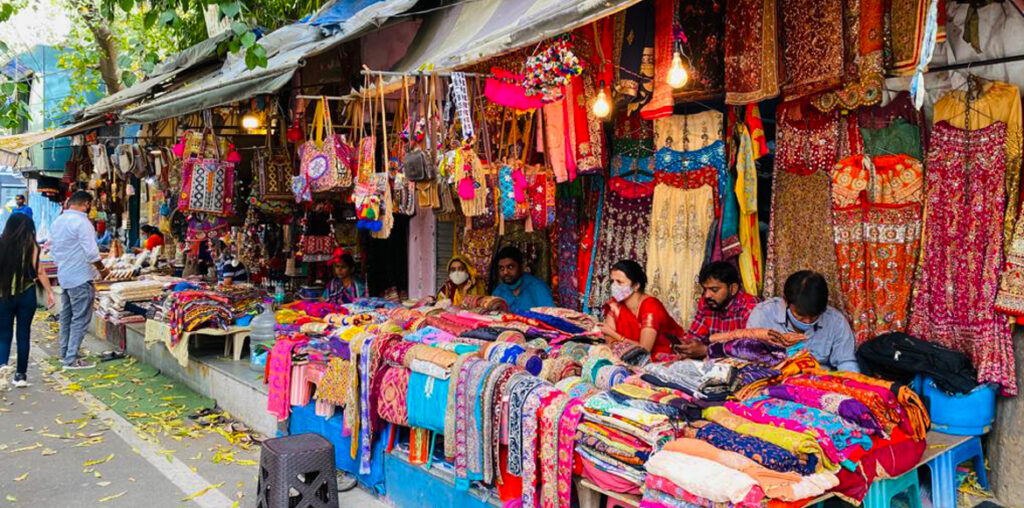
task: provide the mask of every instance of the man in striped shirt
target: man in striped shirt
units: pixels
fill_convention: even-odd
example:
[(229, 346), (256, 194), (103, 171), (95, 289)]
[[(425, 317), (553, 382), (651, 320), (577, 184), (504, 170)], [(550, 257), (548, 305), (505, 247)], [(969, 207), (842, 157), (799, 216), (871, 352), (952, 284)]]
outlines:
[(722, 261), (708, 263), (701, 269), (698, 279), (702, 289), (702, 294), (697, 311), (688, 331), (681, 343), (673, 347), (674, 351), (682, 357), (700, 359), (706, 356), (709, 337), (714, 334), (745, 328), (750, 314), (758, 302), (756, 297), (742, 291), (739, 272), (732, 264)]

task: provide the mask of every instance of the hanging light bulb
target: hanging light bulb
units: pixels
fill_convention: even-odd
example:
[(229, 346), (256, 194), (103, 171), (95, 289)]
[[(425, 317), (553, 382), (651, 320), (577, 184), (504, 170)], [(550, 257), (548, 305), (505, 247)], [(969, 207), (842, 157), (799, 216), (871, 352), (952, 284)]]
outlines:
[(592, 106), (592, 110), (595, 116), (599, 118), (606, 118), (610, 113), (611, 107), (604, 90), (605, 83), (601, 80), (598, 94)]
[(689, 79), (688, 72), (683, 64), (680, 51), (677, 49), (673, 55), (671, 66), (668, 74), (667, 81), (670, 86), (674, 89), (679, 89), (686, 85)]
[(258, 116), (253, 112), (251, 111), (242, 117), (242, 127), (247, 130), (257, 130), (260, 126), (260, 121)]

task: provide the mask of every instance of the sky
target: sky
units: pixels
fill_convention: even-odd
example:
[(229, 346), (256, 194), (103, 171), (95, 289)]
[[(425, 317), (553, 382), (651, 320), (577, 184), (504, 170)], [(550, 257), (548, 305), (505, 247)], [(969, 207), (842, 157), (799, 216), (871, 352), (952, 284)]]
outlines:
[[(45, 44), (56, 45), (62, 43), (66, 38), (71, 28), (71, 22), (61, 6), (61, 0), (28, 0), (28, 5), (21, 10), (5, 23), (0, 24), (0, 40), (6, 43), (13, 54), (17, 54), (38, 44)], [(0, 56), (0, 60), (6, 60)]]

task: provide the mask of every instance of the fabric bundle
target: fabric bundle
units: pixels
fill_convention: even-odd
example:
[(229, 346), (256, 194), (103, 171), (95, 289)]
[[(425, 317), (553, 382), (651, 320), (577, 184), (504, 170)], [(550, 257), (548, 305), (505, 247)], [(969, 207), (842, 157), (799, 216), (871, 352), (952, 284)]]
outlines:
[(226, 330), (234, 320), (234, 314), (227, 299), (216, 292), (199, 290), (187, 290), (169, 294), (164, 304), (165, 312), (171, 331), (172, 346), (176, 345), (184, 333), (191, 332), (202, 327), (216, 328)]
[(729, 357), (768, 366), (776, 365), (787, 357), (787, 352), (786, 348), (755, 339), (742, 338), (724, 342), (713, 342), (708, 347), (708, 358), (720, 358)]

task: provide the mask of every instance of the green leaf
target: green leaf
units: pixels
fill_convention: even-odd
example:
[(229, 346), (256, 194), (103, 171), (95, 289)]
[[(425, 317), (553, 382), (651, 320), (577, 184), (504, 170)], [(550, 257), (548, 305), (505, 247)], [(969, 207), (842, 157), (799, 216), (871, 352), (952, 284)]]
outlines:
[(251, 49), (246, 51), (245, 57), (245, 61), (247, 69), (253, 69), (258, 66), (259, 59)]
[(159, 17), (159, 23), (162, 25), (169, 25), (174, 22), (177, 18), (177, 13), (173, 10), (166, 10), (161, 13)]
[(134, 4), (134, 0), (118, 0), (119, 5), (126, 13), (130, 13), (131, 10)]
[(219, 9), (222, 14), (226, 17), (233, 19), (240, 13), (241, 9), (241, 3), (238, 1), (234, 1), (232, 2), (224, 2), (219, 4)]
[(232, 23), (232, 29), (236, 36), (241, 36), (249, 31), (249, 27), (244, 23), (235, 21), (237, 22)]
[(137, 79), (136, 75), (134, 73), (127, 71), (123, 71), (121, 76), (121, 80), (125, 85), (127, 87), (131, 87), (136, 83)]
[(8, 51), (8, 47), (7, 44), (2, 41), (0, 41), (0, 53), (4, 53)]
[(14, 95), (17, 88), (15, 82), (4, 82), (0, 84), (0, 92), (7, 96)]
[(253, 49), (256, 56), (264, 60), (267, 58), (266, 51), (265, 47), (261, 44), (257, 44)]
[(119, 67), (123, 68), (127, 68), (131, 66), (132, 60), (130, 56), (125, 54), (121, 54), (117, 59), (117, 63)]
[(229, 52), (233, 54), (238, 52), (241, 48), (240, 40), (236, 38), (231, 40), (228, 46)]
[(256, 35), (252, 32), (247, 32), (240, 38), (242, 46), (246, 48), (250, 48), (254, 45), (256, 41)]
[(153, 27), (159, 18), (160, 15), (161, 14), (154, 10), (149, 10), (145, 15), (143, 24), (145, 29), (148, 30)]

